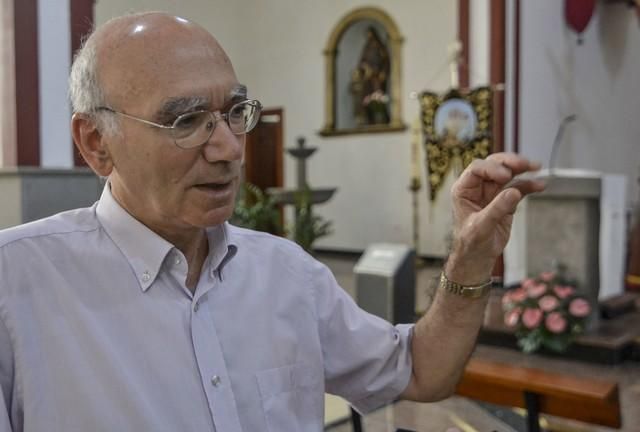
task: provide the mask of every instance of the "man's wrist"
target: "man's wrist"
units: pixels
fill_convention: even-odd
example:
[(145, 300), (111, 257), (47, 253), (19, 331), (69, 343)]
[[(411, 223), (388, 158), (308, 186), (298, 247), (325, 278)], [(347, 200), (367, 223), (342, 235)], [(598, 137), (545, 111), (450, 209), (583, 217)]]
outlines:
[(459, 284), (466, 286), (476, 286), (484, 283), (491, 278), (494, 262), (489, 263), (485, 260), (477, 259), (462, 259), (459, 255), (452, 253), (448, 258), (444, 267), (443, 271), (446, 278)]
[(491, 278), (480, 284), (469, 286), (471, 285), (462, 285), (448, 279), (443, 271), (440, 276), (439, 287), (440, 289), (459, 296), (471, 299), (476, 299), (483, 298), (490, 292), (492, 284)]

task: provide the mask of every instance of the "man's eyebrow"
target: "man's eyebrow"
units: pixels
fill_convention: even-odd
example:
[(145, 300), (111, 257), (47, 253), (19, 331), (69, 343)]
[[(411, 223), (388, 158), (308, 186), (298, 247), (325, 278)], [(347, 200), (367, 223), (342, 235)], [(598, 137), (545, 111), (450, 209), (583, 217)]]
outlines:
[(229, 93), (229, 99), (232, 100), (241, 98), (246, 100), (248, 92), (247, 90), (247, 86), (242, 84), (237, 84), (239, 85), (234, 86)]
[(201, 109), (205, 109), (209, 106), (210, 102), (208, 98), (200, 96), (190, 96), (188, 97), (176, 97), (167, 99), (156, 113), (155, 117), (159, 119), (164, 119), (172, 117), (176, 117), (187, 112), (193, 111)]
[[(156, 113), (154, 117), (157, 119), (163, 119), (174, 118), (182, 114), (193, 111), (210, 108), (210, 101), (208, 98), (200, 96), (189, 96), (187, 97), (174, 97), (167, 99)], [(228, 96), (229, 100), (242, 99), (247, 99), (247, 86), (242, 84), (238, 84), (231, 89)]]

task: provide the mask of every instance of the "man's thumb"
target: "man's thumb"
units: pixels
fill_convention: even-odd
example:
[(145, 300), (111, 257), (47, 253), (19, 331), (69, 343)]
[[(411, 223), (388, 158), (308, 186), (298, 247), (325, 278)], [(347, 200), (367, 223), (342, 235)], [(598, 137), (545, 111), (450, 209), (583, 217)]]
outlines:
[(505, 217), (513, 215), (516, 210), (518, 204), (523, 196), (521, 192), (514, 188), (507, 188), (499, 193), (481, 212), (485, 213), (483, 218), (494, 225), (500, 223)]

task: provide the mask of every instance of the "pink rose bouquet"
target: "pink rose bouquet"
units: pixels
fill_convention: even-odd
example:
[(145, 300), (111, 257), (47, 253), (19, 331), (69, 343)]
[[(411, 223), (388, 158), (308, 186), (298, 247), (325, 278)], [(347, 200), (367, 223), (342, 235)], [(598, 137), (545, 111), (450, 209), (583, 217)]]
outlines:
[(591, 306), (585, 297), (577, 294), (575, 286), (566, 282), (557, 274), (553, 272), (544, 272), (537, 277), (526, 279), (517, 287), (506, 292), (502, 299), (505, 325), (515, 329), (519, 347), (526, 353), (534, 352), (543, 347), (554, 351), (561, 352), (567, 349), (575, 336), (584, 330), (585, 323), (591, 313)]

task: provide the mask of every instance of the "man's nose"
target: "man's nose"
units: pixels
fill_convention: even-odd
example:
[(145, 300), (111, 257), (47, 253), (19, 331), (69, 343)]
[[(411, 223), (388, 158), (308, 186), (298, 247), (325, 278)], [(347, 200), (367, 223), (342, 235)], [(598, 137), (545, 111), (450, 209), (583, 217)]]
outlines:
[(220, 118), (216, 123), (215, 128), (211, 136), (203, 147), (203, 151), (205, 159), (210, 162), (225, 161), (238, 161), (242, 159), (244, 151), (245, 135), (236, 135), (232, 133), (226, 121)]

